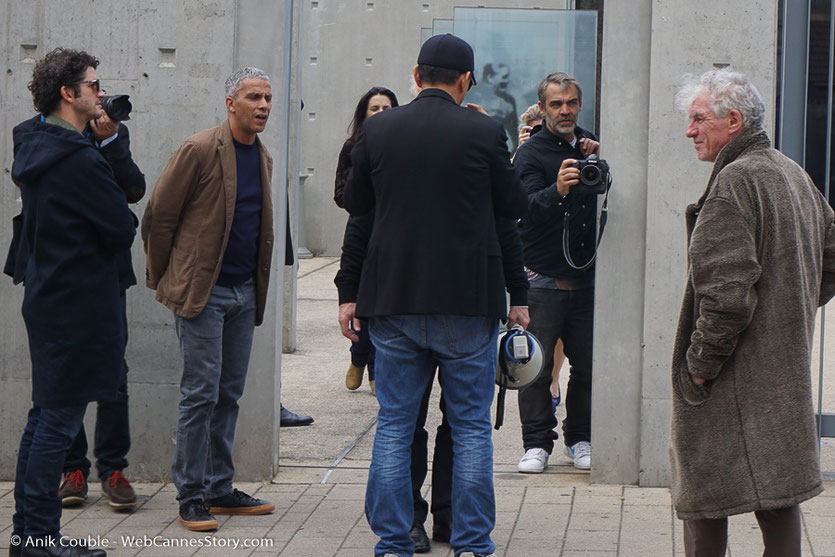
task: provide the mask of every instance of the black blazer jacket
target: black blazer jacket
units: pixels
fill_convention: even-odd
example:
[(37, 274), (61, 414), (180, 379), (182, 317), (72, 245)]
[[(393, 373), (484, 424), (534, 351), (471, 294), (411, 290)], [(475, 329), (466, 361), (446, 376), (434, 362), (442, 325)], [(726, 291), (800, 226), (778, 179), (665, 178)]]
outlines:
[(367, 317), (403, 314), (442, 314), (505, 317), (507, 305), (501, 251), (496, 230), (496, 216), (517, 219), (526, 213), (527, 197), (511, 164), (503, 127), (492, 118), (458, 105), (449, 94), (439, 89), (426, 89), (412, 102), (367, 119), (352, 154), (352, 171), (344, 191), (344, 207), (355, 217), (373, 212), (373, 228), (367, 248), (357, 294), (357, 316)]

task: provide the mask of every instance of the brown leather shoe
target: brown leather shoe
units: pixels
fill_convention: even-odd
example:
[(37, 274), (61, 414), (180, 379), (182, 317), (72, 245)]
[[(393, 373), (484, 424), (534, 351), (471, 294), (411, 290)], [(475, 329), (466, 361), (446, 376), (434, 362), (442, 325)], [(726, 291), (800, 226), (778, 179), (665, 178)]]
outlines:
[(62, 482), (59, 488), (59, 498), (61, 499), (63, 507), (69, 507), (81, 505), (87, 499), (88, 491), (88, 487), (87, 482), (83, 474), (82, 470), (78, 469), (71, 472), (66, 473)]
[(363, 378), (364, 371), (364, 367), (359, 367), (351, 363), (346, 374), (346, 387), (350, 390), (356, 390), (361, 386)]
[(108, 500), (110, 506), (116, 509), (131, 509), (136, 503), (136, 494), (129, 481), (117, 470), (103, 480), (101, 488), (103, 496)]

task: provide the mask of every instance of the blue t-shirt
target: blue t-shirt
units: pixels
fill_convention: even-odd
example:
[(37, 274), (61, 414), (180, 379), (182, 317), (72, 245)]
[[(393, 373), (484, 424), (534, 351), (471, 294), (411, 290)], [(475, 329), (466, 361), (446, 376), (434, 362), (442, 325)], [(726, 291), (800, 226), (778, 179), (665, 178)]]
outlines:
[(256, 143), (246, 145), (233, 140), (236, 152), (237, 168), (237, 190), (234, 216), (226, 249), (217, 281), (219, 285), (229, 287), (236, 286), (254, 277), (257, 265), (258, 245), (261, 224), (262, 192), (259, 151)]

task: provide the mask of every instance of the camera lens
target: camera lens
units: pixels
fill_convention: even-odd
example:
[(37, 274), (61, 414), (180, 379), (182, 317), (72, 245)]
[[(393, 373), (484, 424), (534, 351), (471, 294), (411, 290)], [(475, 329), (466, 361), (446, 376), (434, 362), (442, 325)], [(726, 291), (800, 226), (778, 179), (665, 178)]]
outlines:
[(582, 183), (590, 186), (599, 184), (601, 179), (601, 174), (599, 168), (594, 165), (587, 165), (580, 171), (580, 179)]
[(132, 109), (132, 105), (129, 100), (129, 95), (114, 95), (112, 96), (105, 96), (102, 100), (102, 107), (111, 119), (119, 121), (125, 121), (130, 120), (129, 115)]

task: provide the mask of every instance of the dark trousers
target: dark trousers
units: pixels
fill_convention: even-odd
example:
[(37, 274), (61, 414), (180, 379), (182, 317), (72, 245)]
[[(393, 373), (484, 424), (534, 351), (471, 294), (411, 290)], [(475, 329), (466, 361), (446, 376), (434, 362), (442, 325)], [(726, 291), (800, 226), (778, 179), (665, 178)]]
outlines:
[(566, 356), (571, 364), (567, 391), (565, 395), (566, 417), (563, 427), (564, 443), (569, 447), (581, 441), (590, 441), (594, 295), (594, 288), (573, 291), (537, 288), (529, 290), (528, 299), (531, 322), (528, 329), (540, 342), (545, 353), (544, 373), (526, 388), (519, 391), (518, 398), (524, 449), (541, 448), (550, 454), (553, 449), (553, 441), (559, 437), (554, 430), (558, 424), (552, 408), (550, 388), (552, 379), (550, 371), (553, 366), (553, 349), (558, 339), (562, 339)]
[[(445, 401), (442, 392), (439, 405), (443, 416), (437, 431), (433, 456), (431, 509), (434, 523), (452, 524), (451, 497), (453, 458), (453, 447), (450, 427), (446, 417)], [(411, 475), (414, 510), (413, 525), (423, 524), (428, 517), (429, 505), (420, 493), (427, 473), (428, 449), (428, 433), (425, 426), (434, 378), (429, 383), (424, 393), (416, 424), (411, 450)]]
[(373, 381), (375, 378), (374, 372), (375, 354), (375, 348), (371, 342), (368, 329), (369, 325), (367, 319), (360, 319), (361, 329), (356, 333), (359, 337), (359, 341), (354, 342), (352, 341), (350, 349), (352, 364), (361, 368), (367, 366), (369, 380)]
[[(130, 449), (131, 444), (129, 424), (128, 393), (127, 376), (125, 382), (119, 389), (114, 400), (98, 401), (94, 446), (98, 477), (103, 480), (115, 471), (120, 471), (126, 468), (128, 464), (126, 457)], [(89, 475), (91, 464), (87, 457), (88, 443), (85, 429), (82, 422), (80, 431), (73, 441), (63, 467), (65, 473), (80, 469), (86, 479)], [(121, 297), (123, 325), (126, 331), (125, 340), (127, 344), (126, 293), (122, 290)], [(125, 375), (128, 370), (127, 361), (123, 360)]]
[[(764, 511), (756, 511), (755, 515), (760, 527), (765, 547), (763, 557), (801, 557), (801, 516), (799, 504), (786, 508)], [(686, 557), (724, 557), (726, 553), (728, 518), (714, 519), (683, 520), (685, 553)]]
[[(126, 456), (131, 446), (129, 420), (127, 382), (119, 388), (116, 398), (109, 401), (101, 401), (97, 403), (97, 414), (95, 431), (94, 454), (99, 479), (104, 479), (115, 471), (120, 471), (126, 468), (128, 464)], [(90, 473), (91, 461), (87, 458), (88, 442), (83, 423), (69, 450), (63, 469), (65, 473), (80, 469), (86, 479)]]
[(42, 538), (59, 536), (62, 506), (58, 494), (62, 469), (69, 447), (81, 427), (86, 404), (60, 408), (41, 408), (36, 406), (30, 409), (18, 452), (14, 493), (15, 509), (13, 524), (14, 533), (23, 537)]

